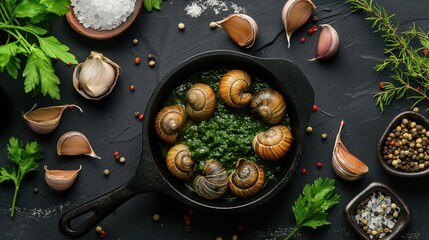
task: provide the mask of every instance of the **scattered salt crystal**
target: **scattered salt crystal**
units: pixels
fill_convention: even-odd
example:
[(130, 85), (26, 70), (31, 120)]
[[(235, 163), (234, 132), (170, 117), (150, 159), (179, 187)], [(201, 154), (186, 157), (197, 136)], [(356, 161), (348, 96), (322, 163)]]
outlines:
[(234, 3), (233, 2), (229, 3), (227, 1), (217, 0), (195, 0), (188, 4), (185, 8), (185, 10), (190, 17), (196, 18), (200, 16), (206, 9), (212, 9), (213, 11), (216, 15), (222, 12), (226, 12), (231, 10), (230, 9), (231, 7), (233, 13), (245, 13), (246, 9), (243, 7), (241, 7)]
[(74, 14), (81, 24), (86, 28), (92, 28), (98, 30), (111, 30), (126, 22), (128, 18), (132, 13), (134, 11), (136, 0), (102, 0), (104, 1), (96, 0), (71, 0), (71, 4), (73, 7)]

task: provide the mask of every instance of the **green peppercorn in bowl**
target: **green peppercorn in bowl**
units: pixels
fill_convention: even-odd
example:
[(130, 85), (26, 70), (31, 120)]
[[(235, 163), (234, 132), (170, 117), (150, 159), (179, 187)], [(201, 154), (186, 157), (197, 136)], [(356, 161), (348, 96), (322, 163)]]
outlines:
[(390, 174), (401, 177), (420, 177), (429, 174), (429, 122), (426, 117), (418, 113), (410, 111), (406, 111), (395, 116), (386, 129), (379, 142), (377, 150), (377, 159), (380, 166)]
[(406, 228), (410, 221), (411, 217), (410, 211), (404, 201), (388, 186), (382, 183), (374, 182), (369, 185), (351, 200), (346, 206), (343, 213), (346, 220), (358, 236), (365, 240), (378, 239), (389, 240), (397, 238), (402, 231)]

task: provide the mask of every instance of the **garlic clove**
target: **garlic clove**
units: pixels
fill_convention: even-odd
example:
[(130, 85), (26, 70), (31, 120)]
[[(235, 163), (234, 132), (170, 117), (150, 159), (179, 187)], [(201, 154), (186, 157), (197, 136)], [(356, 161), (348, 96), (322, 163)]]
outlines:
[(76, 170), (49, 170), (46, 165), (44, 166), (45, 172), (45, 181), (50, 188), (57, 191), (63, 191), (71, 187), (75, 181), (78, 175), (82, 168), (82, 166), (78, 167), (80, 168)]
[(334, 170), (339, 177), (345, 180), (349, 181), (353, 181), (358, 179), (368, 172), (368, 167), (360, 160), (348, 151), (342, 142), (340, 136), (342, 128), (344, 124), (344, 121), (341, 121), (340, 128), (338, 133), (336, 139), (333, 151), (332, 160), (332, 165)]
[(329, 59), (334, 56), (337, 52), (339, 47), (339, 36), (337, 32), (331, 25), (327, 24), (321, 24), (323, 25), (319, 25), (322, 27), (318, 41), (316, 52), (316, 57), (308, 60), (310, 61), (321, 60), (325, 60)]
[(84, 111), (78, 106), (73, 104), (69, 104), (65, 105), (47, 107), (39, 108), (34, 110), (33, 111), (34, 107), (29, 111), (23, 114), (23, 117), (30, 129), (37, 133), (42, 134), (46, 134), (50, 133), (55, 130), (61, 120), (62, 114), (66, 108), (70, 107), (74, 108), (78, 108), (82, 112)]
[(91, 146), (88, 139), (87, 140), (86, 136), (79, 132), (75, 131), (69, 131), (61, 136), (58, 141), (57, 144), (57, 154), (60, 155), (87, 155), (96, 158), (100, 159), (102, 158), (97, 155), (96, 155)]
[(91, 53), (83, 63), (79, 63), (76, 67), (73, 74), (73, 84), (75, 88), (81, 95), (87, 99), (98, 100), (106, 96), (112, 92), (117, 82), (121, 69), (118, 65), (100, 53), (93, 51)]
[(220, 21), (216, 22), (217, 26), (218, 26), (225, 30), (234, 42), (236, 42), (239, 46), (248, 48), (252, 47), (256, 39), (257, 31), (258, 33), (258, 28), (257, 24), (255, 20), (249, 16), (244, 14), (232, 14), (225, 19)]
[(302, 26), (309, 18), (314, 11), (315, 11), (316, 7), (311, 0), (288, 0), (285, 4), (282, 11), (282, 19), (284, 26), (288, 43), (288, 48), (290, 48), (290, 40), (292, 33)]

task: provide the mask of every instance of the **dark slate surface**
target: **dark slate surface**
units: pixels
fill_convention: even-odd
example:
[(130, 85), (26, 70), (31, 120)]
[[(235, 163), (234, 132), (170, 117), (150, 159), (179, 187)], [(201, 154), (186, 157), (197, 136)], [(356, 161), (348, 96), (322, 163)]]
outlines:
[[(9, 209), (14, 187), (9, 184), (0, 184), (0, 239), (62, 239), (57, 226), (60, 218), (64, 212), (110, 191), (124, 184), (136, 170), (142, 148), (141, 123), (134, 118), (134, 111), (143, 112), (153, 90), (164, 75), (182, 61), (196, 54), (210, 50), (225, 49), (238, 51), (265, 58), (287, 58), (296, 63), (305, 73), (315, 90), (315, 103), (323, 110), (335, 116), (330, 118), (320, 111), (312, 114), (309, 124), (314, 128), (314, 132), (306, 138), (304, 155), (296, 173), (286, 188), (263, 207), (245, 213), (226, 215), (193, 211), (191, 232), (186, 232), (183, 217), (187, 210), (187, 206), (158, 193), (146, 193), (133, 198), (100, 223), (105, 230), (109, 239), (214, 239), (219, 236), (229, 240), (234, 233), (241, 239), (283, 239), (293, 227), (294, 219), (291, 206), (300, 193), (303, 186), (318, 177), (336, 178), (337, 191), (342, 197), (341, 203), (329, 211), (330, 226), (322, 227), (317, 230), (304, 229), (297, 234), (295, 239), (358, 239), (344, 220), (342, 213), (346, 203), (371, 182), (380, 181), (390, 186), (408, 203), (412, 213), (411, 223), (400, 239), (427, 239), (429, 235), (427, 207), (429, 192), (424, 189), (428, 178), (414, 179), (399, 179), (384, 172), (376, 162), (376, 145), (389, 121), (398, 113), (408, 109), (412, 102), (404, 100), (396, 101), (381, 115), (372, 97), (378, 90), (378, 82), (388, 80), (388, 73), (378, 74), (372, 67), (384, 59), (383, 50), (384, 43), (379, 34), (373, 34), (369, 23), (365, 21), (363, 13), (351, 14), (347, 3), (340, 1), (315, 0), (319, 20), (317, 24), (330, 23), (339, 32), (341, 45), (339, 52), (332, 60), (322, 63), (309, 63), (307, 59), (314, 56), (318, 33), (309, 37), (305, 31), (314, 24), (310, 22), (293, 34), (291, 48), (288, 50), (280, 15), (284, 1), (264, 0), (245, 1), (239, 0), (233, 1), (256, 20), (260, 29), (257, 41), (251, 49), (242, 49), (235, 45), (221, 29), (212, 30), (208, 26), (211, 21), (221, 19), (232, 12), (232, 8), (217, 15), (208, 8), (199, 18), (190, 18), (184, 9), (191, 1), (170, 1), (164, 2), (162, 11), (149, 13), (142, 11), (136, 23), (126, 32), (115, 39), (104, 41), (90, 40), (75, 33), (64, 18), (51, 24), (51, 33), (69, 46), (81, 63), (92, 49), (101, 52), (122, 66), (123, 72), (114, 91), (106, 99), (96, 102), (86, 100), (74, 91), (71, 80), (73, 68), (59, 62), (55, 64), (56, 72), (62, 81), (61, 88), (62, 100), (58, 101), (23, 93), (22, 79), (14, 80), (1, 74), (0, 89), (2, 88), (0, 138), (0, 166), (7, 163), (6, 145), (9, 137), (16, 136), (27, 141), (37, 140), (42, 144), (45, 156), (41, 163), (42, 169), (25, 177), (18, 197), (16, 218), (10, 220)], [(369, 166), (370, 172), (357, 182), (346, 182), (335, 176), (330, 163), (334, 140), (341, 118), (347, 122), (342, 136), (345, 146)], [(43, 106), (76, 103), (84, 109), (84, 113), (66, 111), (57, 130), (46, 136), (40, 136), (30, 131), (21, 117), (22, 112), (30, 109), (36, 102)], [(406, 1), (379, 1), (389, 12), (397, 14), (393, 19), (399, 22), (399, 28), (404, 30), (414, 22), (425, 30), (429, 30), (427, 12), (429, 0), (410, 0)], [(79, 130), (89, 138), (95, 150), (103, 159), (96, 160), (85, 157), (66, 158), (57, 156), (55, 149), (57, 139), (68, 130)], [(43, 164), (52, 169), (75, 169), (82, 165), (83, 170), (72, 188), (60, 194), (54, 192), (44, 183)], [(121, 165), (113, 160), (112, 154), (117, 149), (127, 158), (126, 164)], [(145, 55), (155, 53), (157, 64), (155, 68), (146, 67)], [(143, 58), (142, 63), (137, 67), (133, 62), (134, 52)], [(96, 231), (91, 231), (83, 239), (97, 239)], [(186, 30), (182, 32), (177, 29), (178, 22), (186, 23)], [(155, 223), (151, 218), (154, 213), (160, 214), (161, 220)], [(111, 173), (108, 178), (102, 174), (104, 168), (109, 168)], [(140, 38), (140, 44), (132, 46), (132, 38)], [(298, 170), (304, 167), (309, 170), (303, 177)], [(322, 142), (320, 135), (325, 131), (329, 138)], [(318, 170), (315, 165), (319, 160), (325, 166)], [(132, 83), (137, 89), (133, 94), (128, 90)], [(302, 36), (308, 38), (305, 44), (299, 43)], [(38, 195), (31, 192), (36, 186), (40, 189)]]

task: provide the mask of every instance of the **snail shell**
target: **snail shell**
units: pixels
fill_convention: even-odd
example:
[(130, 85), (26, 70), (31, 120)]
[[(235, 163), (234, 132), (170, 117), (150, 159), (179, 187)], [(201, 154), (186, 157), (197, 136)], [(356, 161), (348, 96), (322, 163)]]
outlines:
[(273, 125), (280, 123), (285, 115), (286, 111), (286, 104), (284, 99), (282, 95), (278, 92), (272, 89), (264, 89), (257, 92), (252, 98), (250, 104), (251, 112), (259, 116), (266, 122)]
[(185, 180), (191, 178), (196, 168), (196, 164), (191, 158), (191, 153), (189, 149), (185, 144), (179, 144), (172, 147), (167, 153), (166, 162), (168, 170), (176, 177), (180, 179)]
[(237, 164), (237, 169), (230, 174), (228, 179), (229, 181), (229, 188), (234, 195), (238, 197), (243, 198), (249, 197), (255, 194), (264, 186), (265, 182), (265, 174), (262, 168), (257, 164), (255, 162), (247, 161), (244, 159), (240, 159)]
[(188, 90), (186, 98), (188, 102), (186, 105), (186, 111), (188, 116), (195, 121), (199, 121), (209, 119), (215, 111), (216, 103), (216, 96), (214, 92), (210, 86), (202, 83), (194, 84), (191, 89)]
[(278, 125), (271, 128), (267, 131), (259, 133), (255, 136), (252, 145), (252, 147), (255, 153), (261, 158), (267, 161), (277, 161), (284, 157), (285, 157), (291, 146), (293, 139), (291, 132), (288, 127), (282, 125)]
[(201, 197), (208, 199), (214, 199), (218, 198), (224, 194), (227, 189), (228, 185), (228, 176), (225, 170), (219, 162), (215, 160), (207, 160), (204, 165), (204, 171), (205, 176), (198, 175), (194, 180), (194, 189), (197, 194)]
[(219, 93), (220, 97), (225, 104), (230, 107), (238, 108), (246, 106), (250, 102), (251, 98), (251, 94), (245, 92), (249, 90), (251, 83), (251, 78), (249, 74), (244, 71), (235, 69), (228, 72), (221, 78), (219, 85)]
[(155, 126), (156, 132), (159, 138), (164, 142), (172, 144), (176, 141), (178, 134), (184, 125), (186, 120), (186, 114), (185, 110), (181, 107), (177, 105), (171, 105), (163, 108), (157, 115), (155, 119)]

